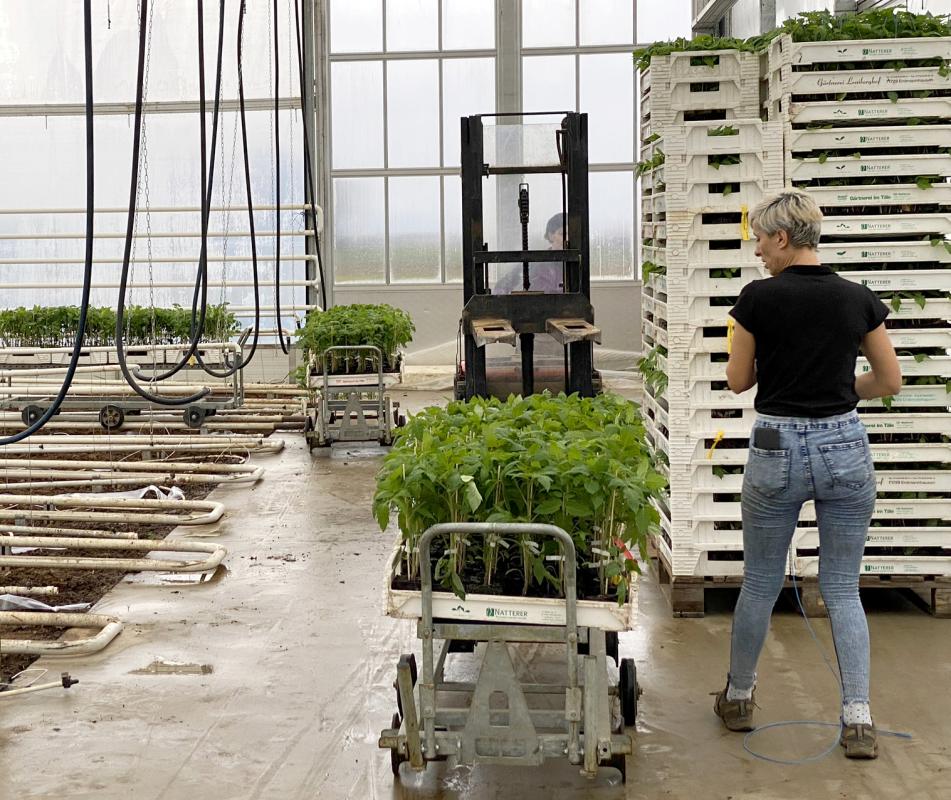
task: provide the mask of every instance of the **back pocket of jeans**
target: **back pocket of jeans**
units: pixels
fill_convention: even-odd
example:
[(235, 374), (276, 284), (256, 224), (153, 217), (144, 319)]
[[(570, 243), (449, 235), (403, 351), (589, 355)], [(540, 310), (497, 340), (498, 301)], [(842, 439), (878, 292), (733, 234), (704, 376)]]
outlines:
[(864, 439), (845, 442), (819, 445), (818, 448), (824, 463), (830, 474), (833, 484), (855, 490), (859, 489), (866, 485), (871, 475), (868, 453)]
[(768, 450), (750, 446), (749, 456), (745, 471), (745, 480), (750, 486), (761, 494), (770, 497), (778, 495), (786, 491), (789, 479), (790, 462), (789, 449), (772, 449)]

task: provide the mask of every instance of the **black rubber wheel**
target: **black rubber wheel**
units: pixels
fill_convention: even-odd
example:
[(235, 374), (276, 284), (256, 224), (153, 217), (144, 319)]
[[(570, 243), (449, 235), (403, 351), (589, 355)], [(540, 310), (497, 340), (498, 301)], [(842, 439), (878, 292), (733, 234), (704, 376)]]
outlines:
[(637, 708), (639, 692), (636, 673), (636, 666), (633, 659), (622, 659), (620, 663), (619, 695), (623, 719), (626, 726), (633, 727), (636, 723)]
[(613, 755), (607, 765), (616, 769), (620, 772), (622, 784), (626, 782), (626, 755), (622, 754)]
[(125, 417), (125, 413), (120, 407), (110, 404), (101, 408), (98, 415), (100, 426), (106, 430), (114, 430), (119, 428), (123, 425)]
[(606, 653), (607, 657), (613, 659), (615, 664), (619, 664), (619, 641), (618, 632), (614, 631), (605, 631), (606, 647)]
[(184, 411), (183, 418), (187, 426), (194, 429), (200, 428), (204, 421), (206, 416), (206, 410), (198, 406), (190, 406)]
[(21, 410), (21, 419), (24, 425), (29, 426), (36, 422), (44, 413), (44, 409), (37, 405), (30, 405)]
[[(405, 659), (409, 664), (412, 686), (415, 687), (418, 679), (418, 672), (415, 654), (403, 654), (400, 659), (401, 663)], [(396, 695), (397, 704), (400, 720), (404, 714), (401, 696), (399, 691), (398, 680), (394, 680), (393, 685)]]
[[(396, 748), (391, 748), (391, 768), (394, 776), (398, 776), (400, 765), (407, 760)], [(394, 713), (391, 722), (391, 727), (396, 730), (400, 728), (402, 720), (400, 713)]]

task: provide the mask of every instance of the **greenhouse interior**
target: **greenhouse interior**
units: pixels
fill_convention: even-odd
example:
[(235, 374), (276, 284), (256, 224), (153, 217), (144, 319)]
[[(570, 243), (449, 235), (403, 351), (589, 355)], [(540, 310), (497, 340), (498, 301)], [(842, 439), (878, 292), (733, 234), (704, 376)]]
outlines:
[(775, 800), (951, 797), (951, 414), (951, 0), (1, 0), (0, 7), (0, 137), (5, 153), (0, 208), (0, 800), (278, 800), (672, 798)]

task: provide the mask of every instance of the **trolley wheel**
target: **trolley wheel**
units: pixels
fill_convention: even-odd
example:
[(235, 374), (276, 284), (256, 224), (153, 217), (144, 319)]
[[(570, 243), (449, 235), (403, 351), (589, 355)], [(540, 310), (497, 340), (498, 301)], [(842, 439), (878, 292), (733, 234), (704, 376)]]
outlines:
[(106, 430), (114, 430), (119, 428), (123, 425), (125, 417), (124, 411), (117, 405), (110, 404), (104, 406), (100, 409), (98, 417), (101, 427)]
[(27, 405), (21, 412), (21, 419), (24, 425), (29, 426), (36, 422), (44, 413), (44, 409), (37, 405)]
[(405, 427), (406, 423), (407, 423), (407, 419), (405, 414), (399, 413), (396, 418), (396, 426), (399, 428)]
[(617, 631), (605, 631), (606, 654), (608, 658), (612, 658), (616, 664), (620, 665), (619, 654), (619, 639)]
[(636, 667), (633, 659), (622, 659), (620, 663), (619, 694), (623, 719), (626, 726), (633, 727), (636, 723), (637, 707), (640, 690), (637, 682)]
[[(403, 754), (396, 748), (392, 748), (390, 753), (391, 759), (391, 768), (394, 776), (398, 776), (400, 765), (407, 760)], [(395, 731), (400, 728), (402, 721), (400, 713), (394, 713), (391, 722), (391, 726)]]
[(190, 406), (184, 411), (183, 418), (187, 426), (194, 429), (196, 428), (200, 428), (204, 421), (206, 416), (206, 410), (198, 406)]
[[(409, 664), (412, 686), (415, 687), (418, 677), (418, 671), (415, 654), (405, 654), (401, 656), (400, 661), (406, 659)], [(398, 710), (398, 715), (401, 721), (404, 714), (401, 696), (399, 690), (398, 681), (394, 679), (393, 686), (395, 691)]]
[(617, 754), (612, 756), (609, 762), (606, 765), (616, 769), (621, 773), (621, 782), (626, 784), (626, 766), (627, 758), (625, 754)]

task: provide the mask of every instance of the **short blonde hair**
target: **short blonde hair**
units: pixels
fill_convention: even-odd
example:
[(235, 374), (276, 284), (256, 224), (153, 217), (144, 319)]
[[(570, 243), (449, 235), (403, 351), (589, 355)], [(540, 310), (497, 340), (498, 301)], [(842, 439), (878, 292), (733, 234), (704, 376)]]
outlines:
[(789, 189), (762, 200), (750, 211), (750, 225), (769, 235), (773, 235), (782, 230), (787, 232), (792, 247), (817, 249), (821, 234), (822, 212), (814, 200), (804, 191)]

